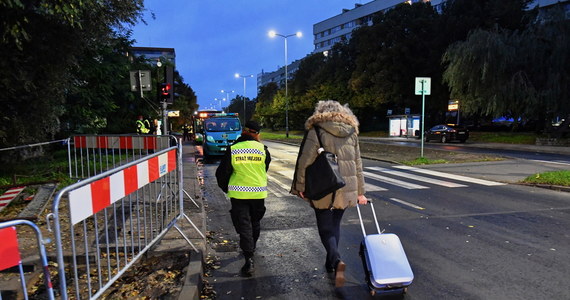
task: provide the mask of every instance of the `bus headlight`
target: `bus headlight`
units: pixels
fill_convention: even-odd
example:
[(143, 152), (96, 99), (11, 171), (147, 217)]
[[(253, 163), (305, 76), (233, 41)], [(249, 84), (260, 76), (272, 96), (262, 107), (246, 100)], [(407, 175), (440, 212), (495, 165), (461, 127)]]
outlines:
[(214, 138), (212, 136), (208, 135), (206, 138), (207, 141), (213, 143), (215, 142)]

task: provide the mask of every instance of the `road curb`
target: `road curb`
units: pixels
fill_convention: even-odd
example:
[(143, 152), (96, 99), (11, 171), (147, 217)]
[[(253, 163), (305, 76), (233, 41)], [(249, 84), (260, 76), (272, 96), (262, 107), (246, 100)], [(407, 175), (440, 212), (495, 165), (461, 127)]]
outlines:
[(531, 186), (547, 189), (555, 190), (565, 192), (570, 192), (570, 187), (566, 186), (552, 185), (546, 184), (542, 184), (524, 183), (516, 183), (520, 185)]
[(203, 285), (203, 252), (201, 251), (198, 253), (192, 253), (190, 262), (186, 268), (185, 280), (179, 295), (177, 299), (184, 300), (199, 300), (200, 298)]

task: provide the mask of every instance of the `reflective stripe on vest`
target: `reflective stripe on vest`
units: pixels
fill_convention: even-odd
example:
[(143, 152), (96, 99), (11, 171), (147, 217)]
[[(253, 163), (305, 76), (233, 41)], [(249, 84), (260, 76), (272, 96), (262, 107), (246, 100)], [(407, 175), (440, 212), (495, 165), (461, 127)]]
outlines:
[(263, 199), (267, 197), (267, 178), (265, 161), (266, 155), (264, 145), (256, 141), (243, 141), (231, 146), (231, 161), (233, 170), (228, 187), (228, 197), (239, 199)]

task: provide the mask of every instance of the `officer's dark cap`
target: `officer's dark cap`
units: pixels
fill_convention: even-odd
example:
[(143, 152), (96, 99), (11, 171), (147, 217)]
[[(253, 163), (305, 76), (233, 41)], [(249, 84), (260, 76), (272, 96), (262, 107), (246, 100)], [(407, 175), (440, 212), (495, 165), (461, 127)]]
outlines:
[(261, 129), (261, 126), (256, 121), (250, 120), (246, 122), (244, 128), (245, 126), (245, 129), (253, 133), (259, 133)]

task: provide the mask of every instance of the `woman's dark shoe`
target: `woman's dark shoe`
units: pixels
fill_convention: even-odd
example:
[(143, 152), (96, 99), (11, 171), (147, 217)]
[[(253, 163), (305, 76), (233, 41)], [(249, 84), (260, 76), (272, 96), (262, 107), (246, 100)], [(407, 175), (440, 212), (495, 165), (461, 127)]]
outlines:
[(254, 263), (253, 258), (246, 258), (245, 264), (244, 265), (241, 269), (241, 275), (245, 277), (250, 277), (253, 275), (254, 271)]
[(334, 272), (334, 268), (333, 266), (325, 265), (326, 272), (328, 273), (332, 273)]
[(344, 286), (345, 280), (345, 273), (346, 265), (344, 262), (340, 261), (339, 261), (336, 268), (335, 283), (335, 287), (339, 288), (340, 287)]

